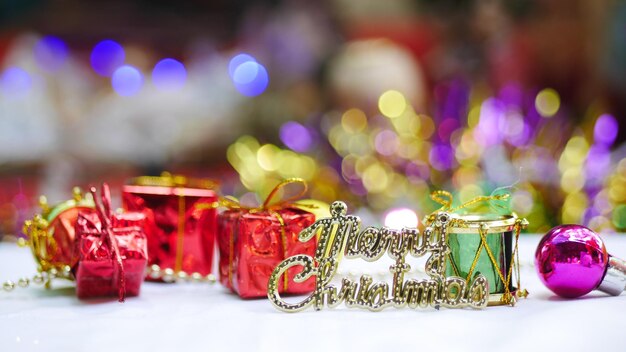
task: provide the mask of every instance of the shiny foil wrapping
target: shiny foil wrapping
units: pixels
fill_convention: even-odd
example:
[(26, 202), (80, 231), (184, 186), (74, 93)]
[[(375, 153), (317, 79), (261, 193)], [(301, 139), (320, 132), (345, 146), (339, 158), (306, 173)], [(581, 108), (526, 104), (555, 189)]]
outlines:
[[(102, 223), (97, 213), (80, 213), (76, 225), (76, 250), (78, 261), (73, 270), (76, 280), (76, 293), (79, 298), (107, 297), (120, 295), (120, 300), (123, 300), (123, 296), (139, 296), (141, 285), (143, 281), (148, 257), (147, 240), (143, 230), (144, 216), (140, 213), (134, 213), (114, 214), (111, 219), (112, 230), (122, 262), (121, 268), (116, 264), (115, 249), (102, 228)], [(123, 274), (123, 281), (119, 276)], [(119, 287), (121, 282), (124, 287)], [(120, 290), (125, 293), (120, 294)]]
[(190, 274), (195, 273), (206, 275), (211, 274), (217, 218), (216, 204), (218, 200), (216, 192), (210, 189), (179, 187), (132, 185), (124, 185), (123, 190), (123, 206), (125, 210), (141, 212), (146, 216), (145, 231), (148, 238), (149, 258), (148, 265), (156, 264), (162, 269), (170, 268), (177, 272), (182, 271)]
[[(250, 212), (243, 210), (229, 210), (220, 214), (218, 222), (218, 243), (220, 256), (219, 265), (219, 278), (221, 283), (243, 298), (266, 297), (269, 277), (274, 269), (282, 260), (297, 254), (303, 254), (314, 256), (316, 245), (315, 237), (305, 243), (298, 241), (298, 236), (301, 230), (315, 223), (315, 215), (300, 209), (292, 208), (283, 208), (276, 210), (268, 211)], [(294, 282), (293, 278), (302, 269), (294, 268), (287, 271), (287, 281), (282, 277), (279, 286), (279, 293), (298, 294), (312, 292), (315, 287), (315, 279), (311, 278), (301, 283)]]
[[(78, 259), (75, 254), (75, 224), (79, 213), (94, 213), (94, 203), (90, 195), (83, 195), (80, 189), (76, 187), (73, 191), (73, 198), (54, 205), (49, 205), (45, 196), (40, 197), (39, 202), (41, 213), (24, 222), (23, 231), (25, 238), (21, 244), (30, 248), (37, 263), (39, 272), (47, 272), (55, 269), (58, 273), (70, 274), (69, 270), (75, 265)], [(63, 278), (72, 279), (71, 275), (62, 275)]]
[[(479, 274), (483, 275), (488, 279), (490, 290), (490, 294), (500, 294), (504, 292), (505, 285), (500, 276), (506, 277), (509, 270), (511, 259), (513, 235), (512, 231), (497, 233), (490, 233), (486, 235), (486, 244), (490, 249), (498, 264), (497, 267), (493, 265), (485, 248), (483, 246), (473, 269), (472, 276)], [(446, 265), (446, 276), (457, 275), (466, 278), (469, 274), (476, 257), (481, 244), (481, 237), (477, 234), (467, 234), (449, 233), (448, 240), (450, 251)], [(509, 290), (514, 290), (511, 281), (509, 284)]]
[(47, 229), (48, 233), (52, 236), (53, 240), (48, 242), (46, 250), (48, 257), (49, 264), (54, 267), (61, 267), (66, 266), (74, 267), (79, 259), (75, 250), (77, 240), (75, 228), (79, 213), (92, 214), (96, 215), (93, 208), (85, 206), (77, 206), (64, 209), (57, 213), (51, 214), (49, 225)]

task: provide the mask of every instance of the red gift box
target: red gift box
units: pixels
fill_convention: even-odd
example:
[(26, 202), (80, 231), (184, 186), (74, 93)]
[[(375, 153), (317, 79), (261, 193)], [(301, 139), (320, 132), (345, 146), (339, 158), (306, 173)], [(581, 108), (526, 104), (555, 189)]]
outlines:
[(216, 229), (218, 196), (215, 190), (216, 183), (209, 180), (198, 180), (165, 174), (160, 177), (143, 176), (132, 180), (131, 184), (123, 186), (123, 206), (125, 210), (142, 212), (146, 217), (145, 230), (148, 237), (149, 265), (157, 265), (162, 269), (172, 269), (176, 272), (182, 271), (189, 274), (198, 273), (205, 275), (211, 274)]
[(113, 296), (118, 295), (120, 302), (124, 301), (125, 296), (138, 296), (144, 278), (148, 255), (147, 250), (147, 240), (142, 228), (145, 218), (143, 214), (134, 212), (119, 214), (112, 214), (110, 208), (110, 196), (108, 186), (104, 183), (102, 191), (102, 204), (96, 201), (95, 188), (91, 189), (96, 205), (97, 213), (85, 212), (79, 213), (76, 226), (78, 262), (74, 269), (77, 297), (82, 298)]
[[(220, 255), (219, 266), (220, 282), (243, 298), (266, 297), (269, 278), (277, 265), (286, 258), (298, 254), (315, 255), (316, 245), (316, 237), (304, 243), (298, 240), (298, 236), (301, 231), (315, 222), (314, 214), (287, 204), (282, 207), (275, 205), (267, 208), (268, 201), (276, 192), (272, 192), (263, 207), (255, 209), (244, 209), (237, 206), (220, 214), (218, 221), (218, 244)], [(310, 278), (301, 283), (297, 283), (292, 279), (302, 270), (297, 268), (287, 270), (287, 276), (281, 277), (282, 283), (279, 287), (279, 292), (290, 294), (299, 294), (311, 292), (315, 289), (315, 278)]]

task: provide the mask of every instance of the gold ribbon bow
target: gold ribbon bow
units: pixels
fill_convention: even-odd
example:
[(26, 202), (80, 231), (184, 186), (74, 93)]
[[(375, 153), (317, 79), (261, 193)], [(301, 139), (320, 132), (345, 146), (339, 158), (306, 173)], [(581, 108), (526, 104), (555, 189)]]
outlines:
[(498, 189), (488, 196), (478, 196), (456, 207), (452, 208), (453, 201), (453, 197), (450, 192), (443, 190), (438, 190), (431, 193), (431, 199), (436, 202), (442, 205), (436, 212), (456, 212), (482, 202), (489, 202), (489, 204), (496, 208), (504, 209), (509, 208), (498, 202), (506, 201), (510, 198), (511, 194), (507, 192), (503, 193), (496, 193), (496, 191), (503, 189)]

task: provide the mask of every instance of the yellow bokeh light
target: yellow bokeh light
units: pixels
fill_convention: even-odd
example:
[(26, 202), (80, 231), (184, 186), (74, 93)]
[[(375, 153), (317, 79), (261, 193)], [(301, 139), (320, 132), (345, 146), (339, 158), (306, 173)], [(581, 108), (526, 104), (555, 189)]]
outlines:
[(343, 158), (341, 166), (342, 176), (347, 180), (351, 179), (357, 176), (356, 174), (355, 165), (357, 161), (356, 157), (352, 155), (349, 155), (344, 158)]
[(403, 175), (396, 173), (391, 172), (389, 176), (389, 182), (388, 184), (392, 187), (388, 187), (386, 193), (393, 198), (397, 198), (401, 197), (407, 193), (407, 189), (408, 185), (406, 179)]
[(371, 165), (376, 164), (378, 163), (377, 159), (370, 155), (365, 157), (356, 158), (355, 167), (356, 173), (361, 176), (365, 173), (366, 169), (370, 167)]
[(570, 168), (565, 171), (562, 176), (561, 181), (561, 186), (562, 190), (568, 193), (572, 193), (580, 191), (583, 187), (586, 180), (585, 175), (580, 168)]
[(389, 118), (395, 118), (403, 114), (407, 107), (407, 103), (405, 97), (399, 92), (395, 90), (390, 90), (383, 93), (380, 97), (378, 102), (378, 106), (381, 113), (385, 116)]
[(535, 101), (535, 106), (540, 115), (547, 118), (554, 116), (560, 108), (560, 98), (558, 94), (555, 90), (550, 88), (547, 88), (540, 91), (537, 95)]
[[(454, 174), (452, 178), (453, 183), (456, 188), (460, 188), (469, 185), (475, 185), (481, 180), (482, 176), (482, 171), (478, 167), (474, 166), (463, 166), (458, 169)], [(483, 191), (479, 188), (480, 192)]]
[(387, 187), (389, 182), (389, 178), (387, 172), (383, 166), (379, 163), (374, 163), (368, 167), (364, 170), (362, 179), (364, 187), (370, 192), (375, 193), (383, 192)]
[(281, 165), (280, 161), (283, 161), (278, 158), (279, 148), (271, 144), (267, 144), (260, 147), (257, 151), (257, 161), (260, 167), (267, 171), (273, 171), (278, 169)]
[(349, 138), (348, 147), (348, 153), (359, 156), (367, 155), (372, 149), (370, 144), (369, 137), (364, 134), (357, 134)]
[(583, 214), (587, 208), (588, 204), (588, 200), (586, 194), (579, 192), (569, 194), (565, 199), (562, 210), (562, 223), (579, 223), (582, 219)]
[(584, 137), (579, 136), (575, 136), (569, 140), (560, 158), (558, 163), (560, 171), (563, 172), (573, 167), (577, 167), (582, 166), (584, 162), (589, 149), (589, 145)]
[(329, 142), (334, 149), (341, 155), (346, 155), (349, 149), (350, 135), (345, 132), (341, 125), (336, 125), (331, 128), (328, 134), (328, 138)]
[[(327, 185), (318, 185), (311, 191), (311, 195), (312, 199), (317, 199), (329, 202), (335, 200), (337, 197), (334, 187)], [(321, 208), (317, 208), (310, 210), (313, 211), (328, 210), (328, 208), (319, 207)]]
[(467, 202), (476, 197), (479, 196), (483, 195), (483, 191), (481, 187), (475, 184), (471, 184), (464, 186), (460, 189), (459, 194), (459, 199), (461, 203), (461, 204)]
[(403, 158), (408, 160), (412, 160), (418, 157), (421, 148), (422, 142), (413, 139), (401, 138), (400, 141), (397, 152), (398, 155)]
[(358, 109), (354, 108), (346, 111), (342, 116), (341, 120), (341, 124), (344, 130), (349, 133), (358, 133), (363, 131), (367, 126), (367, 118), (364, 112)]
[(421, 127), (419, 131), (419, 137), (420, 137), (426, 140), (430, 138), (435, 131), (435, 125), (433, 120), (429, 116), (421, 114), (422, 115), (419, 115)]
[(411, 121), (415, 119), (415, 115), (411, 113), (405, 113), (400, 116), (391, 120), (393, 126), (396, 133), (400, 135), (411, 136)]
[(472, 107), (469, 112), (468, 115), (468, 127), (470, 128), (474, 128), (478, 123), (480, 118), (480, 114), (481, 106), (479, 105), (475, 105), (477, 106)]
[(421, 122), (420, 117), (414, 114), (411, 114), (409, 118), (409, 128), (408, 133), (413, 136), (417, 136), (420, 130), (421, 126)]
[(626, 200), (626, 186), (624, 183), (620, 182), (611, 182), (611, 185), (609, 189), (609, 197), (613, 202), (618, 203), (625, 202)]
[(519, 215), (524, 216), (528, 215), (532, 210), (534, 203), (533, 197), (531, 193), (523, 190), (521, 190), (514, 193), (512, 199), (512, 204), (513, 210), (517, 212)]

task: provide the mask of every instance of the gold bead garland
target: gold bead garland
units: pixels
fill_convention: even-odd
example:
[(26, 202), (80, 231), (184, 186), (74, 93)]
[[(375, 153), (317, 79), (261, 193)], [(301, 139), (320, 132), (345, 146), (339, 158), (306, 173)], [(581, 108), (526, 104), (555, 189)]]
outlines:
[(213, 274), (203, 275), (197, 272), (191, 273), (191, 274), (184, 271), (176, 271), (170, 268), (161, 269), (158, 265), (155, 264), (148, 267), (146, 276), (156, 280), (162, 280), (168, 283), (179, 282), (183, 282), (206, 283), (213, 284), (217, 281)]
[(29, 287), (31, 283), (39, 285), (45, 285), (46, 289), (51, 287), (51, 281), (56, 278), (70, 280), (72, 279), (71, 269), (67, 266), (61, 271), (57, 271), (59, 270), (53, 268), (47, 271), (42, 272), (34, 274), (32, 278), (24, 277), (19, 278), (16, 282), (8, 280), (3, 283), (2, 287), (5, 292), (9, 292), (13, 291), (17, 287), (24, 288)]

